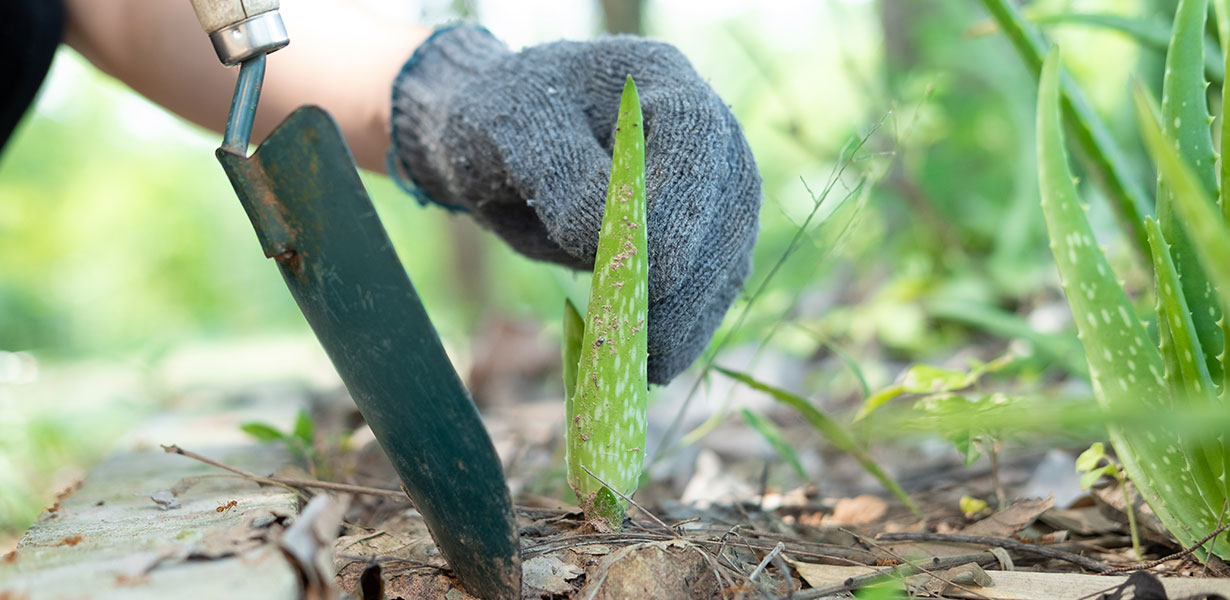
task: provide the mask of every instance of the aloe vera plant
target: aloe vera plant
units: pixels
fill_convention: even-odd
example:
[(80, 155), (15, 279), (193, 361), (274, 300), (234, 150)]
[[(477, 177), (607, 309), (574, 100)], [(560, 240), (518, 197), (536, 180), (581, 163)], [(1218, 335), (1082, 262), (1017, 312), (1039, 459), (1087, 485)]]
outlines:
[(565, 305), (564, 373), (566, 396), (566, 460), (569, 481), (588, 520), (599, 529), (618, 530), (624, 519), (628, 499), (636, 489), (642, 470), (646, 430), (647, 370), (646, 321), (647, 315), (648, 259), (646, 248), (646, 206), (644, 168), (644, 138), (638, 93), (632, 78), (628, 77), (622, 94), (615, 134), (610, 178), (586, 317), (582, 318), (570, 302)]
[[(1199, 402), (1213, 412), (1226, 410), (1213, 378), (1225, 372), (1221, 341), (1222, 300), (1230, 290), (1216, 277), (1208, 277), (1205, 270), (1216, 264), (1205, 239), (1220, 236), (1222, 248), (1230, 253), (1230, 236), (1210, 200), (1215, 164), (1204, 97), (1203, 34), (1206, 2), (1181, 0), (1168, 55), (1161, 115), (1141, 89), (1136, 92), (1142, 132), (1159, 168), (1158, 220), (1143, 217), (1157, 287), (1159, 339), (1156, 343), (1143, 326), (1094, 237), (1068, 163), (1062, 127), (1059, 51), (1050, 50), (1041, 70), (1037, 124), (1039, 175), (1043, 210), (1056, 264), (1084, 347), (1098, 404), (1111, 413), (1143, 407), (1164, 412), (1186, 402)], [(1187, 547), (1217, 528), (1228, 493), (1223, 476), (1226, 456), (1222, 438), (1193, 438), (1159, 428), (1143, 429), (1109, 425), (1109, 436), (1129, 477), (1164, 525)], [(1210, 550), (1221, 556), (1230, 557), (1230, 541), (1215, 539)]]

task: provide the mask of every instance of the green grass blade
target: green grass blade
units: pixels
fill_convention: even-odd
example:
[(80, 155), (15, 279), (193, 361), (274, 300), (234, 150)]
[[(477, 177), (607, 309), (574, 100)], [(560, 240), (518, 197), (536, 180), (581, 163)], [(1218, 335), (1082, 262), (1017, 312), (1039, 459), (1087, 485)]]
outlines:
[[(1054, 49), (1047, 57), (1040, 80), (1037, 125), (1039, 177), (1042, 207), (1056, 264), (1085, 349), (1096, 399), (1104, 409), (1113, 413), (1140, 408), (1163, 411), (1171, 407), (1171, 393), (1162, 375), (1163, 365), (1161, 353), (1150, 341), (1102, 252), (1098, 249), (1070, 172), (1061, 123), (1058, 52)], [(1211, 489), (1209, 481), (1197, 481), (1182, 449), (1183, 441), (1173, 430), (1126, 430), (1118, 426), (1107, 427), (1111, 440), (1131, 479), (1164, 524), (1187, 547), (1216, 526), (1217, 514), (1210, 509), (1205, 496)]]
[(621, 99), (615, 133), (611, 172), (582, 341), (574, 397), (567, 413), (567, 461), (569, 481), (588, 520), (615, 531), (621, 527), (627, 502), (606, 488), (602, 481), (627, 497), (634, 493), (642, 470), (646, 431), (647, 367), (646, 325), (647, 311), (648, 259), (646, 248), (646, 212), (643, 120), (635, 84), (628, 76)]
[(782, 458), (796, 473), (802, 480), (806, 481), (808, 477), (799, 460), (794, 450), (786, 440), (783, 433), (777, 426), (767, 419), (743, 407), (741, 414), (744, 419)]
[[(1216, 156), (1213, 148), (1203, 67), (1207, 0), (1179, 0), (1172, 36), (1166, 58), (1161, 110), (1161, 122), (1165, 137), (1176, 142), (1182, 158), (1192, 169), (1206, 193), (1198, 197), (1207, 198), (1218, 189), (1216, 178)], [(1218, 383), (1224, 377), (1217, 357), (1222, 351), (1222, 334), (1219, 324), (1221, 309), (1188, 236), (1174, 215), (1172, 188), (1164, 175), (1159, 175), (1157, 214), (1161, 232), (1168, 243), (1187, 303), (1192, 312), (1192, 319), (1208, 371)]]
[(794, 408), (823, 436), (832, 444), (856, 459), (864, 469), (878, 480), (917, 516), (922, 517), (920, 509), (898, 484), (890, 477), (852, 437), (844, 428), (814, 407), (805, 399), (789, 392), (764, 383), (745, 374), (715, 365), (714, 369), (721, 373), (754, 389), (765, 393), (776, 400)]
[(314, 424), (309, 413), (306, 409), (301, 409), (297, 415), (293, 428), (292, 436), (305, 444), (306, 448), (311, 448), (314, 442), (315, 431), (314, 430)]
[(576, 381), (580, 356), (580, 350), (584, 333), (584, 321), (570, 299), (566, 299), (565, 304), (563, 322), (563, 332), (562, 367), (565, 390), (565, 399), (567, 404), (571, 404), (575, 394)]
[[(1143, 215), (1147, 214), (1149, 204), (1146, 193), (1133, 176), (1128, 163), (1109, 131), (1098, 117), (1076, 84), (1063, 77), (1062, 82), (1062, 106), (1072, 128), (1079, 146), (1089, 158), (1095, 171), (1100, 173), (1120, 226), (1142, 257), (1148, 256), (1147, 236), (1143, 224)], [(985, 7), (1008, 37), (1031, 71), (1036, 74), (1040, 73), (1048, 45), (1032, 24), (1027, 22), (1011, 0), (982, 0)]]
[(1213, 0), (1213, 4), (1219, 39), (1223, 48), (1230, 46), (1230, 12), (1227, 11), (1227, 5), (1226, 0)]
[(239, 429), (260, 442), (270, 442), (287, 440), (286, 434), (267, 424), (258, 422), (249, 422), (241, 425)]
[[(1129, 17), (1115, 14), (1065, 12), (1061, 13), (1027, 16), (1034, 23), (1040, 25), (1081, 25), (1112, 30), (1123, 34), (1135, 40), (1144, 47), (1165, 54), (1171, 40), (1171, 26), (1167, 22), (1157, 19)], [(1207, 37), (1204, 41), (1205, 50), (1204, 67), (1206, 76), (1211, 80), (1219, 83), (1223, 81), (1225, 71), (1218, 55), (1216, 41)]]

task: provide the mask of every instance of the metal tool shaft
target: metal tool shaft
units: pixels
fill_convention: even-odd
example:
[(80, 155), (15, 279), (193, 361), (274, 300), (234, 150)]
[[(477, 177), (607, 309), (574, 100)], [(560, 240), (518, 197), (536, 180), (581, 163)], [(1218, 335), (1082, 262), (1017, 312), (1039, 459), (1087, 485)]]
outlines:
[(263, 53), (252, 58), (242, 62), (224, 134), (223, 148), (245, 156), (250, 142), (251, 133), (265, 73), (266, 57)]

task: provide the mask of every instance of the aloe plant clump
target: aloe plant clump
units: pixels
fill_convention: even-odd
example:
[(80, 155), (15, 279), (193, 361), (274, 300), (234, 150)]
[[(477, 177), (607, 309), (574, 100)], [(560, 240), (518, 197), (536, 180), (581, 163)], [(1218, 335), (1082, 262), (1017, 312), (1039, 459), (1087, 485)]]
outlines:
[(629, 75), (622, 93), (615, 134), (610, 178), (586, 317), (582, 318), (569, 302), (565, 310), (564, 372), (566, 396), (566, 457), (568, 480), (587, 518), (596, 528), (618, 531), (624, 519), (627, 501), (636, 489), (642, 470), (646, 435), (648, 264), (646, 248), (646, 207), (644, 165), (644, 137), (639, 99), (634, 82)]
[[(1141, 406), (1164, 414), (1184, 407), (1221, 415), (1227, 410), (1227, 353), (1222, 349), (1230, 298), (1230, 232), (1225, 215), (1217, 210), (1217, 157), (1213, 150), (1205, 93), (1203, 38), (1207, 8), (1206, 0), (1180, 0), (1168, 52), (1161, 110), (1143, 88), (1137, 87), (1135, 98), (1141, 132), (1159, 171), (1156, 220), (1145, 216), (1140, 223), (1146, 234), (1156, 284), (1158, 341), (1147, 332), (1094, 238), (1069, 167), (1062, 128), (1059, 52), (1052, 48), (1041, 68), (1037, 124), (1039, 175), (1043, 210), (1054, 256), (1086, 353), (1096, 399), (1109, 413), (1128, 412)], [(1108, 429), (1113, 446), (1129, 477), (1156, 514), (1183, 545), (1192, 546), (1225, 521), (1230, 443), (1226, 436), (1198, 436), (1159, 427), (1134, 428), (1111, 423)], [(1230, 557), (1230, 542), (1223, 536), (1197, 552)], [(1226, 208), (1228, 180), (1222, 180), (1221, 205)]]

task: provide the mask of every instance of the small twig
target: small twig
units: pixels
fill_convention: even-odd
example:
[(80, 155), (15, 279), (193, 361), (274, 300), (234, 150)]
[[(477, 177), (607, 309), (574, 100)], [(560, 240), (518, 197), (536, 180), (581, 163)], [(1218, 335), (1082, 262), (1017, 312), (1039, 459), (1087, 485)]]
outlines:
[(1100, 573), (1107, 575), (1153, 568), (1168, 561), (1185, 557), (1191, 554), (1196, 550), (1229, 528), (1230, 524), (1222, 524), (1212, 532), (1188, 548), (1176, 553), (1157, 559), (1145, 562), (1127, 566), (1112, 568)]
[(875, 539), (887, 541), (920, 541), (962, 543), (997, 547), (1029, 553), (1070, 562), (1091, 571), (1104, 574), (1112, 570), (1111, 565), (1076, 554), (1040, 545), (1023, 543), (1012, 539), (973, 535), (928, 533), (900, 533), (880, 533)]
[(759, 563), (748, 577), (749, 580), (754, 581), (775, 557), (783, 551), (785, 547), (784, 542), (778, 542), (771, 552), (765, 555), (764, 559)]
[[(848, 592), (872, 584), (888, 580), (900, 580), (922, 571), (916, 563), (904, 563), (896, 567), (887, 569), (875, 569), (871, 572), (848, 578), (844, 581), (824, 586), (811, 588), (794, 594), (794, 600), (816, 600), (844, 592)], [(996, 564), (999, 560), (989, 552), (977, 552), (979, 553), (939, 557), (934, 557), (928, 562), (927, 567), (934, 570), (942, 570), (974, 562), (980, 564)], [(971, 592), (968, 588), (961, 588)], [(978, 596), (985, 597), (975, 592)]]
[[(1219, 514), (1219, 517), (1216, 526), (1221, 527), (1223, 523), (1228, 507), (1230, 507), (1230, 498), (1223, 501), (1223, 506)], [(1202, 578), (1207, 575), (1209, 560), (1204, 561), (1200, 577)]]
[(393, 562), (406, 564), (416, 568), (429, 568), (441, 571), (446, 571), (451, 572), (452, 569), (446, 565), (438, 565), (415, 560), (386, 555), (375, 555), (367, 556), (352, 554), (341, 553), (336, 555), (336, 558), (371, 564), (377, 564)]
[(628, 502), (650, 518), (664, 529), (676, 534), (677, 532), (660, 519), (657, 516), (640, 505), (630, 497), (620, 492), (592, 472), (588, 467), (581, 465), (581, 467), (588, 475), (592, 477), (622, 499)]
[[(947, 585), (961, 590), (975, 597), (985, 600), (991, 600), (990, 598), (969, 588), (941, 576), (922, 566), (918, 561), (909, 559), (858, 533), (841, 527), (841, 530), (866, 544), (888, 554), (898, 560), (903, 564), (907, 564), (919, 571)], [(1001, 557), (992, 552), (996, 561), (1003, 563)], [(936, 557), (932, 557), (932, 563), (936, 562)], [(1000, 554), (1008, 554), (1001, 550)], [(958, 564), (966, 564), (968, 561)]]
[(307, 479), (288, 478), (273, 476), (261, 476), (239, 468), (215, 460), (172, 444), (160, 446), (165, 452), (184, 456), (230, 472), (255, 482), (301, 488), (323, 489), (347, 493), (394, 497), (406, 500), (407, 496), (403, 491)]

